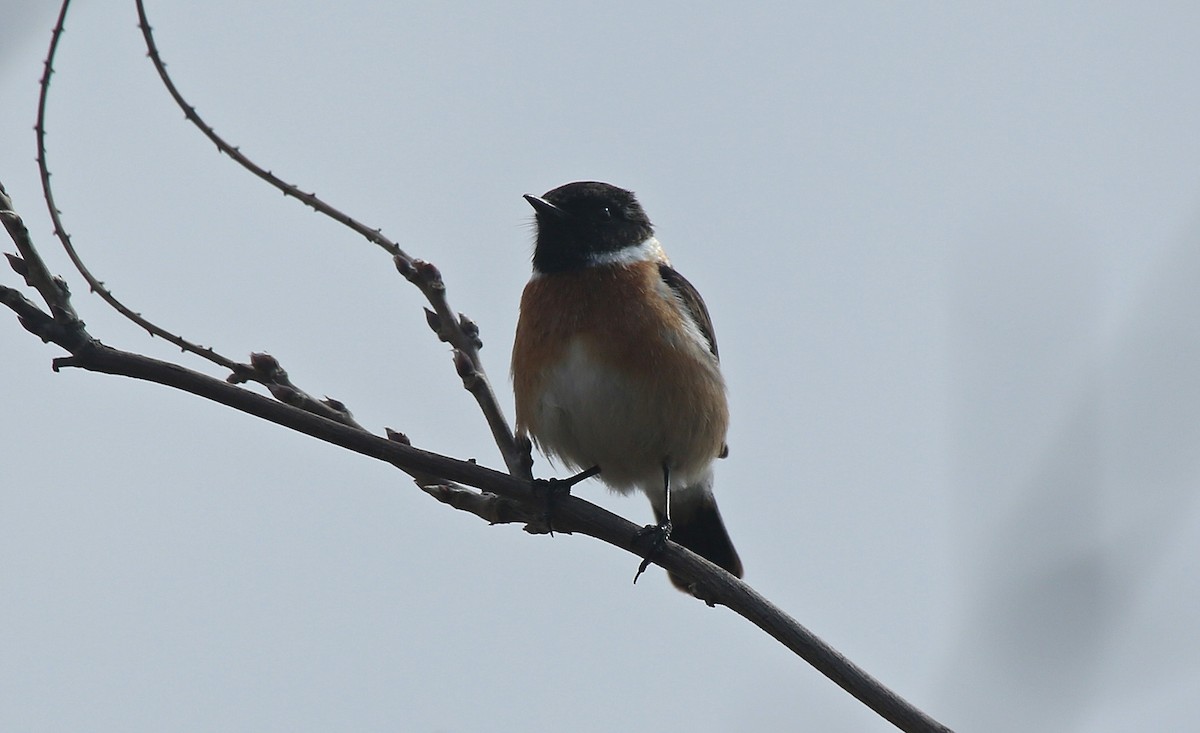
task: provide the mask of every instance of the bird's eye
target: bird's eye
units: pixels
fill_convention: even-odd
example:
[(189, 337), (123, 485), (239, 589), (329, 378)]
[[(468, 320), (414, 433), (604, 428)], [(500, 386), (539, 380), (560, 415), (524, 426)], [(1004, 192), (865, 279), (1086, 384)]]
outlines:
[(599, 218), (603, 221), (608, 221), (613, 219), (613, 213), (609, 207), (603, 207), (599, 213)]

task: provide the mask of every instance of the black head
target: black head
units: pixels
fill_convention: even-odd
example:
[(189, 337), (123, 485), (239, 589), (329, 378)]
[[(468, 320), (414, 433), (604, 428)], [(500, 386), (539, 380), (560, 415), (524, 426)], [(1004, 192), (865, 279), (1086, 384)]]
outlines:
[(581, 269), (595, 263), (597, 256), (636, 246), (653, 236), (652, 225), (632, 192), (602, 182), (572, 182), (549, 191), (541, 197), (525, 196), (536, 212), (537, 235), (533, 263), (537, 272), (548, 273)]

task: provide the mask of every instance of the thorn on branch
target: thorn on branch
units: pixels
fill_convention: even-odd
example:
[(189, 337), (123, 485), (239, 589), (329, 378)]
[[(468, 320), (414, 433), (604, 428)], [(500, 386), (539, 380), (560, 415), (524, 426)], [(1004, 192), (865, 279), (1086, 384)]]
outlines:
[(387, 439), (396, 442), (406, 445), (412, 445), (411, 441), (405, 433), (393, 430), (393, 429), (385, 427), (385, 432)]
[(441, 318), (437, 313), (428, 308), (424, 309), (428, 326), (437, 334), (440, 340), (447, 341), (447, 336), (443, 331)]
[(8, 260), (10, 266), (14, 272), (23, 278), (28, 278), (29, 271), (27, 263), (20, 256), (9, 253), (5, 253), (5, 255)]

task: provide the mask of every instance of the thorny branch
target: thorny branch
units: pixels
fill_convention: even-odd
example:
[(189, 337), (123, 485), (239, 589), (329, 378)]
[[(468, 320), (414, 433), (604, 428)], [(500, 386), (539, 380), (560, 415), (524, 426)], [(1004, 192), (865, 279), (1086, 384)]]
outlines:
[(104, 284), (94, 276), (81, 260), (61, 220), (61, 212), (55, 202), (46, 153), (46, 116), (53, 65), (64, 30), (64, 22), (70, 3), (66, 0), (62, 5), (55, 25), (52, 31), (51, 41), (39, 85), (39, 94), (35, 127), (37, 150), (37, 160), (44, 196), (56, 235), (73, 264), (87, 282), (92, 291), (96, 293), (118, 312), (151, 334), (165, 339), (186, 351), (200, 356), (231, 371), (237, 372), (242, 366), (235, 361), (219, 354), (212, 349), (200, 346), (173, 334), (151, 322), (119, 301)]
[[(190, 119), (223, 151), (264, 180), (367, 237), (392, 254), (398, 270), (421, 289), (433, 308), (427, 311), (430, 327), (453, 348), (455, 368), (484, 411), (512, 475), (412, 447), (405, 435), (389, 431), (387, 438), (374, 435), (352, 421), (341, 403), (314, 401), (291, 384), (282, 368), (269, 355), (253, 354), (250, 365), (242, 365), (169, 334), (120, 304), (83, 266), (63, 228), (51, 192), (45, 158), (45, 103), (55, 50), (62, 33), (68, 1), (64, 0), (45, 65), (37, 123), (38, 161), (55, 232), (85, 279), (112, 306), (147, 329), (234, 372), (225, 382), (178, 365), (106, 346), (90, 335), (74, 309), (65, 282), (49, 273), (1, 184), (0, 216), (19, 253), (7, 256), (11, 266), (46, 303), (45, 311), (15, 289), (0, 285), (0, 302), (15, 312), (21, 325), (44, 341), (57, 344), (71, 355), (54, 360), (54, 370), (70, 367), (150, 381), (179, 389), (387, 463), (408, 472), (427, 493), (450, 505), (495, 523), (525, 522), (534, 524), (545, 504), (535, 481), (530, 483), (528, 445), (518, 445), (500, 411), (480, 363), (478, 329), (463, 315), (454, 316), (445, 299), (445, 287), (437, 268), (408, 256), (376, 230), (371, 230), (310, 194), (305, 194), (252, 163), (214, 133), (176, 91), (158, 55), (141, 0), (137, 0), (139, 21), (151, 58), (168, 89)], [(671, 542), (653, 558), (655, 563), (692, 582), (696, 594), (711, 605), (724, 604), (772, 636), (903, 731), (950, 731), (868, 675), (737, 578)], [(638, 555), (643, 552), (636, 525), (575, 496), (556, 499), (554, 525), (560, 531), (586, 534)], [(237, 385), (250, 380), (266, 383), (276, 400), (272, 400)], [(315, 410), (310, 401), (327, 408)]]
[(219, 353), (211, 347), (202, 347), (155, 324), (117, 299), (106, 285), (92, 274), (79, 256), (61, 219), (61, 212), (55, 202), (46, 152), (46, 112), (54, 61), (63, 32), (69, 1), (64, 0), (54, 27), (41, 79), (35, 128), (38, 165), (44, 196), (56, 235), (73, 264), (92, 290), (119, 313), (148, 332), (178, 346), (183, 351), (195, 354), (230, 371), (229, 381), (233, 383), (256, 382), (266, 387), (276, 398), (319, 415), (351, 425), (357, 425), (350, 412), (334, 399), (319, 400), (292, 384), (278, 362), (265, 355), (255, 354), (249, 364), (238, 362)]
[(426, 310), (429, 325), (442, 340), (451, 346), (457, 370), (465, 386), (479, 404), (508, 469), (515, 476), (532, 478), (526, 451), (517, 444), (485, 372), (479, 353), (482, 343), (477, 325), (462, 313), (455, 314), (447, 301), (445, 284), (438, 269), (431, 264), (411, 257), (377, 228), (371, 228), (319, 198), (315, 193), (308, 193), (276, 176), (273, 172), (260, 166), (218, 134), (183, 96), (169, 75), (156, 43), (142, 0), (136, 0), (138, 19), (149, 57), (170, 95), (183, 112), (187, 120), (197, 127), (217, 148), (247, 170), (288, 196), (296, 199), (314, 210), (344, 225), (391, 254), (396, 268), (407, 280), (419, 288), (433, 310)]

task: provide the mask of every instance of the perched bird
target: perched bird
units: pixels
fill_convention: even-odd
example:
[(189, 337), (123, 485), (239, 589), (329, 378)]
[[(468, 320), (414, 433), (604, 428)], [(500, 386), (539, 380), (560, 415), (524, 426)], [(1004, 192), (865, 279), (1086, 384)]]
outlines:
[[(517, 433), (529, 437), (547, 455), (577, 469), (600, 467), (599, 479), (621, 494), (638, 488), (649, 497), (658, 523), (653, 529), (741, 578), (743, 568), (720, 516), (712, 490), (712, 462), (727, 454), (728, 407), (712, 323), (703, 300), (693, 286), (671, 266), (642, 207), (631, 192), (606, 183), (574, 181), (539, 196), (524, 196), (535, 210), (536, 230), (532, 277), (523, 292), (512, 360)], [(682, 590), (689, 590), (682, 579), (672, 574), (671, 581)]]

